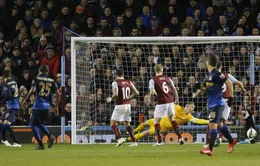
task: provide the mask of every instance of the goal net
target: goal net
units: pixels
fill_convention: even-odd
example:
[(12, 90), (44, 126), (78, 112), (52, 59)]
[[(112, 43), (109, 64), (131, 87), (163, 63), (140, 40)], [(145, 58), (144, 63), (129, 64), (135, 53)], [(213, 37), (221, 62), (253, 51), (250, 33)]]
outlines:
[[(194, 102), (196, 107), (192, 115), (196, 118), (207, 119), (208, 115), (207, 110), (206, 94), (193, 99), (192, 95), (196, 92), (198, 83), (203, 82), (207, 71), (206, 64), (206, 57), (211, 54), (218, 55), (222, 62), (222, 71), (229, 73), (242, 82), (248, 93), (242, 95), (238, 86), (234, 84), (234, 92), (235, 98), (227, 124), (231, 130), (232, 136), (241, 140), (245, 139), (245, 131), (244, 127), (247, 116), (247, 111), (252, 111), (256, 125), (260, 124), (258, 115), (259, 109), (256, 98), (260, 90), (259, 85), (260, 49), (260, 37), (166, 37), (114, 38), (97, 38), (73, 37), (71, 43), (72, 55), (72, 144), (114, 143), (116, 140), (110, 126), (110, 118), (114, 107), (114, 103), (106, 104), (106, 98), (112, 95), (111, 86), (114, 79), (113, 76), (116, 69), (120, 68), (124, 69), (125, 78), (130, 79), (140, 92), (140, 97), (131, 100), (131, 114), (132, 120), (131, 124), (135, 127), (149, 119), (153, 118), (153, 113), (156, 102), (147, 95), (149, 79), (154, 76), (153, 67), (156, 64), (163, 64), (165, 67), (164, 73), (172, 78), (178, 91), (181, 106), (185, 106), (186, 102)], [(191, 143), (205, 143), (205, 133), (207, 126), (188, 122), (180, 126), (186, 142)], [(167, 143), (173, 143), (177, 142), (177, 137), (171, 129), (164, 134), (164, 141)], [(145, 143), (154, 143), (155, 136), (148, 136), (138, 141)], [(124, 137), (128, 137), (124, 127), (120, 126), (121, 131)]]

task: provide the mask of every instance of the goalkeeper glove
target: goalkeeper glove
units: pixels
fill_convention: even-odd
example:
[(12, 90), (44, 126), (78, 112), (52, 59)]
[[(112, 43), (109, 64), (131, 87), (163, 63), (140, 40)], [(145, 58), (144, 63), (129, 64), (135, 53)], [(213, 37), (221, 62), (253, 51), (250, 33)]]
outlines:
[(233, 97), (229, 97), (227, 103), (229, 107), (231, 107), (233, 102)]

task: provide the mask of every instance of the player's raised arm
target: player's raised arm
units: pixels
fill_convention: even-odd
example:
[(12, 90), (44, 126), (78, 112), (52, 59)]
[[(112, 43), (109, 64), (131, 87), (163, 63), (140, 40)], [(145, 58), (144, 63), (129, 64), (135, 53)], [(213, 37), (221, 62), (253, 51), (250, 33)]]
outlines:
[(151, 98), (152, 99), (153, 99), (155, 90), (154, 87), (154, 80), (152, 79), (150, 79), (149, 84), (149, 94)]
[(241, 83), (243, 82), (238, 81), (235, 77), (230, 74), (228, 74), (229, 78), (233, 84), (237, 85), (242, 91), (242, 93), (245, 93), (246, 91), (243, 84)]
[(130, 97), (131, 100), (133, 98), (139, 96), (139, 92), (133, 84), (134, 83), (130, 82), (132, 86), (130, 88), (133, 93)]
[(228, 102), (227, 102), (229, 107), (233, 106), (232, 105), (234, 95), (233, 92), (233, 84), (230, 79), (227, 79), (225, 82), (225, 83), (227, 87), (229, 98), (228, 97)]
[(170, 85), (173, 91), (173, 95), (175, 100), (175, 104), (178, 105), (179, 103), (179, 99), (177, 90), (172, 80), (169, 78), (170, 80)]
[(35, 84), (36, 82), (35, 78), (32, 82), (32, 84), (31, 88), (29, 92), (25, 98), (22, 103), (22, 106), (25, 106), (26, 104), (26, 103), (31, 96), (35, 93), (36, 88)]

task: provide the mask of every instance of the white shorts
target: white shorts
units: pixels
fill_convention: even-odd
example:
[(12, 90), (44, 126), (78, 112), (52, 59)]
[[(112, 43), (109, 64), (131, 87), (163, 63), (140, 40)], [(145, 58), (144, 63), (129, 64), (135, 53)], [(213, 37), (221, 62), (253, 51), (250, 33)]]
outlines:
[(224, 110), (222, 114), (222, 118), (225, 120), (228, 120), (230, 114), (231, 108), (231, 106), (230, 108), (225, 100), (224, 109)]
[(167, 104), (162, 104), (156, 105), (154, 113), (154, 118), (162, 118), (168, 115), (174, 116), (175, 115), (174, 112), (174, 104), (172, 103), (165, 103)]
[(123, 105), (116, 105), (113, 111), (111, 118), (111, 120), (118, 121), (122, 122), (123, 121), (131, 122), (131, 105), (129, 104), (125, 104)]

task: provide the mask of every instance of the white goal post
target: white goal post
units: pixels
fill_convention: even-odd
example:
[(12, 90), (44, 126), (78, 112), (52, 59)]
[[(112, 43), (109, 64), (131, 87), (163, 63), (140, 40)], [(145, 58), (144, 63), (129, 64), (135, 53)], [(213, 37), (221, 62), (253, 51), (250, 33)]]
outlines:
[[(205, 96), (202, 96), (195, 100), (190, 98), (197, 83), (203, 81), (205, 72), (205, 57), (210, 54), (215, 54), (219, 56), (222, 62), (224, 72), (229, 72), (242, 82), (246, 87), (249, 92), (245, 95), (241, 95), (235, 86), (235, 102), (229, 119), (229, 123), (233, 136), (237, 137), (241, 140), (245, 139), (245, 135), (243, 118), (245, 109), (256, 109), (255, 96), (255, 85), (259, 86), (259, 72), (255, 70), (255, 57), (260, 55), (260, 37), (254, 36), (226, 36), (222, 37), (71, 37), (71, 99), (72, 109), (71, 132), (72, 144), (115, 143), (115, 138), (109, 125), (109, 119), (113, 110), (114, 104), (106, 104), (104, 99), (110, 95), (111, 97), (111, 87), (113, 72), (116, 68), (124, 68), (125, 76), (136, 84), (141, 96), (131, 102), (133, 113), (133, 120), (132, 125), (136, 127), (141, 123), (151, 118), (154, 104), (151, 100), (146, 98), (148, 81), (153, 75), (151, 68), (154, 63), (161, 63), (166, 67), (165, 71), (173, 80), (177, 85), (182, 106), (189, 101), (193, 101), (196, 106), (196, 111), (193, 116), (199, 118), (206, 118), (207, 112)], [(181, 131), (185, 133), (187, 142), (196, 142), (203, 143), (205, 140), (205, 130), (206, 126), (193, 124), (189, 123), (181, 126)], [(165, 142), (175, 142), (172, 130), (165, 134)], [(139, 142), (149, 143), (154, 141), (154, 137), (150, 136), (144, 139)], [(260, 58), (257, 62), (260, 67)], [(243, 107), (244, 102), (249, 102)], [(125, 134), (122, 126), (122, 133)], [(258, 125), (259, 121), (255, 123)]]

